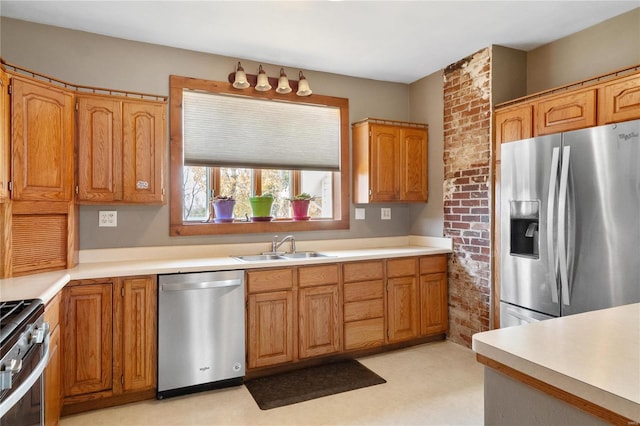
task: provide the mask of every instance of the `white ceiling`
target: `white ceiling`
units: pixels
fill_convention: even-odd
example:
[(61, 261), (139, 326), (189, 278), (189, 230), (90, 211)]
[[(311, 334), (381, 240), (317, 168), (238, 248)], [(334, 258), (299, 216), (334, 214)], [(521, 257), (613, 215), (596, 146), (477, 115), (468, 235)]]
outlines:
[(640, 6), (640, 0), (625, 1), (307, 1), (10, 1), (0, 0), (0, 15), (18, 19), (123, 38), (291, 67), (394, 82), (410, 83), (447, 66), (482, 48), (495, 44), (527, 51), (586, 28)]

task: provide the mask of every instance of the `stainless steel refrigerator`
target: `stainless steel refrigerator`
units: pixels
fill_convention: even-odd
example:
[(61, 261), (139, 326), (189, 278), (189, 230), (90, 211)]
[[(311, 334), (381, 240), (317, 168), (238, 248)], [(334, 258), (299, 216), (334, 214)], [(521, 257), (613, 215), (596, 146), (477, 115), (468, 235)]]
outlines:
[(500, 267), (501, 327), (510, 326), (626, 304), (640, 302), (640, 120), (636, 120), (501, 144), (501, 189)]

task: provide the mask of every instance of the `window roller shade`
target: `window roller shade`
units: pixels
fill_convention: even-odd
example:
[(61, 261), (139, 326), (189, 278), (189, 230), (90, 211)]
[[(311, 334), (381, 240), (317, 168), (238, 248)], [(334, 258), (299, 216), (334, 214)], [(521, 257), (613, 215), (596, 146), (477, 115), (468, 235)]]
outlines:
[(338, 171), (340, 167), (340, 108), (258, 99), (239, 96), (204, 93), (185, 90), (183, 94), (183, 121), (184, 165), (217, 166), (239, 166), (243, 167)]

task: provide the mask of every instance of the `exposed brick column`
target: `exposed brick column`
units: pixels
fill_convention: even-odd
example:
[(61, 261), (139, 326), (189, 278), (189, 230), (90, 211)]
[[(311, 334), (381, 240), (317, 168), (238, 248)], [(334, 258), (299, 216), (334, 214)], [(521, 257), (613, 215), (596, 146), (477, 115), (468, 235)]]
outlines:
[(491, 99), (490, 74), (491, 60), (490, 49), (486, 48), (446, 68), (444, 75), (444, 235), (454, 240), (454, 253), (450, 256), (448, 277), (449, 291), (449, 340), (471, 347), (471, 334), (489, 329), (490, 307), (490, 193)]

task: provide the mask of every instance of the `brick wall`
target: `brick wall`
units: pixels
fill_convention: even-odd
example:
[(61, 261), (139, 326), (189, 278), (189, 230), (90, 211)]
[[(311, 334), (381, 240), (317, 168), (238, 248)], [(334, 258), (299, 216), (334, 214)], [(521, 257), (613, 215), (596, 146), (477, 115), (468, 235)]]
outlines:
[(470, 346), (472, 334), (489, 329), (490, 303), (490, 177), (491, 116), (490, 75), (491, 60), (490, 49), (486, 48), (446, 68), (444, 75), (444, 235), (454, 240), (454, 253), (450, 256), (448, 273), (450, 326), (449, 339), (457, 343)]

